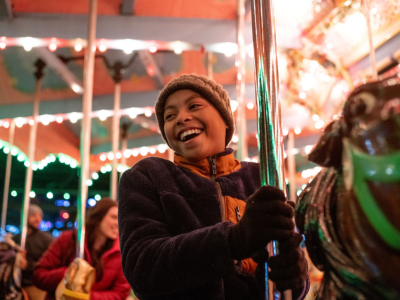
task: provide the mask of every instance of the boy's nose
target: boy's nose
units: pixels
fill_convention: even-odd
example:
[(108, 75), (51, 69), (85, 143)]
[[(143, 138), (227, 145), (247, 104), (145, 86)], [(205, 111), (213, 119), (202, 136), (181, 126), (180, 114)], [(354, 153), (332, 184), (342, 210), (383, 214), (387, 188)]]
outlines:
[(177, 118), (177, 124), (179, 125), (184, 123), (190, 120), (191, 118), (190, 114), (186, 113), (179, 113), (178, 117)]

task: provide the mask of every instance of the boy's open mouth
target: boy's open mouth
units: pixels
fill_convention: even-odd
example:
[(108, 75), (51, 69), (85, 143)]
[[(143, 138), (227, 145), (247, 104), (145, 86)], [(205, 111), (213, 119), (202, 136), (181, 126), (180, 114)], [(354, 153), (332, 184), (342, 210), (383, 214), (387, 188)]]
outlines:
[(192, 139), (202, 133), (204, 131), (201, 129), (190, 129), (185, 131), (180, 134), (179, 133), (178, 139), (181, 141), (186, 142)]

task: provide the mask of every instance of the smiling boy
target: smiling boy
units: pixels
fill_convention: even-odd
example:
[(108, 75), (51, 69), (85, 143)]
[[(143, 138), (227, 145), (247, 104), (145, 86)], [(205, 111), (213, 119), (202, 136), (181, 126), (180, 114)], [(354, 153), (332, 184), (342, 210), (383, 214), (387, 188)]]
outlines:
[(250, 258), (272, 240), (281, 240), (281, 254), (270, 260), (270, 278), (276, 282), (279, 290), (294, 289), (294, 299), (303, 299), (308, 288), (305, 259), (302, 250), (298, 247), (302, 236), (293, 232), (293, 209), (285, 200), (284, 192), (272, 187), (260, 187), (259, 168), (257, 163), (240, 162), (234, 158), (233, 149), (227, 148), (234, 131), (234, 121), (227, 92), (220, 85), (204, 76), (193, 74), (176, 77), (161, 91), (155, 107), (158, 124), (164, 140), (175, 152), (174, 163), (158, 158), (148, 158), (140, 161), (122, 176), (119, 187), (118, 197), (120, 202), (119, 219), (122, 262), (125, 275), (140, 300), (167, 299), (247, 300), (263, 299), (263, 276), (256, 276), (257, 264)]

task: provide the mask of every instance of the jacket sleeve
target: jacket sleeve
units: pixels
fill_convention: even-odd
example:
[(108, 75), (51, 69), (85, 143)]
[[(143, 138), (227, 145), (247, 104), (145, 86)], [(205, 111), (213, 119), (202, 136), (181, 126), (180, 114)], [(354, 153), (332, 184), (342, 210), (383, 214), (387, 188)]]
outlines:
[(158, 191), (147, 175), (146, 168), (137, 163), (131, 170), (124, 173), (119, 184), (119, 227), (122, 264), (125, 276), (133, 289), (138, 298), (155, 297), (195, 288), (222, 278), (234, 272), (234, 263), (230, 255), (228, 243), (228, 238), (231, 222), (221, 222), (215, 225), (174, 236), (170, 234), (167, 221), (162, 208)]
[(113, 290), (103, 291), (91, 291), (90, 296), (90, 300), (117, 300), (126, 299), (128, 296), (130, 292), (131, 288), (124, 276), (124, 275), (121, 268), (118, 276), (114, 282), (112, 289)]
[(65, 260), (66, 250), (68, 250), (70, 245), (71, 235), (63, 233), (48, 249), (44, 254), (36, 265), (34, 271), (33, 281), (35, 286), (39, 288), (48, 292), (55, 292), (56, 288), (59, 283), (63, 278), (67, 267), (63, 263)]

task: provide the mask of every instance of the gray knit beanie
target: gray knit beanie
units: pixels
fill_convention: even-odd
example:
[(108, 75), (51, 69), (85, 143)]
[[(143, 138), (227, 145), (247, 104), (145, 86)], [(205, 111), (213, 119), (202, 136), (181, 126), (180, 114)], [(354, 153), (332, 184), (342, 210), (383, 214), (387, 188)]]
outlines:
[(38, 213), (43, 217), (43, 212), (41, 208), (38, 205), (32, 204), (29, 207), (28, 216)]
[(213, 105), (218, 111), (228, 127), (226, 131), (225, 147), (229, 144), (232, 138), (235, 128), (234, 120), (230, 104), (230, 100), (227, 93), (220, 84), (219, 84), (205, 76), (194, 74), (184, 74), (170, 81), (163, 89), (160, 93), (157, 101), (155, 105), (156, 118), (164, 141), (169, 145), (164, 130), (164, 108), (167, 98), (176, 91), (188, 89), (196, 92)]

